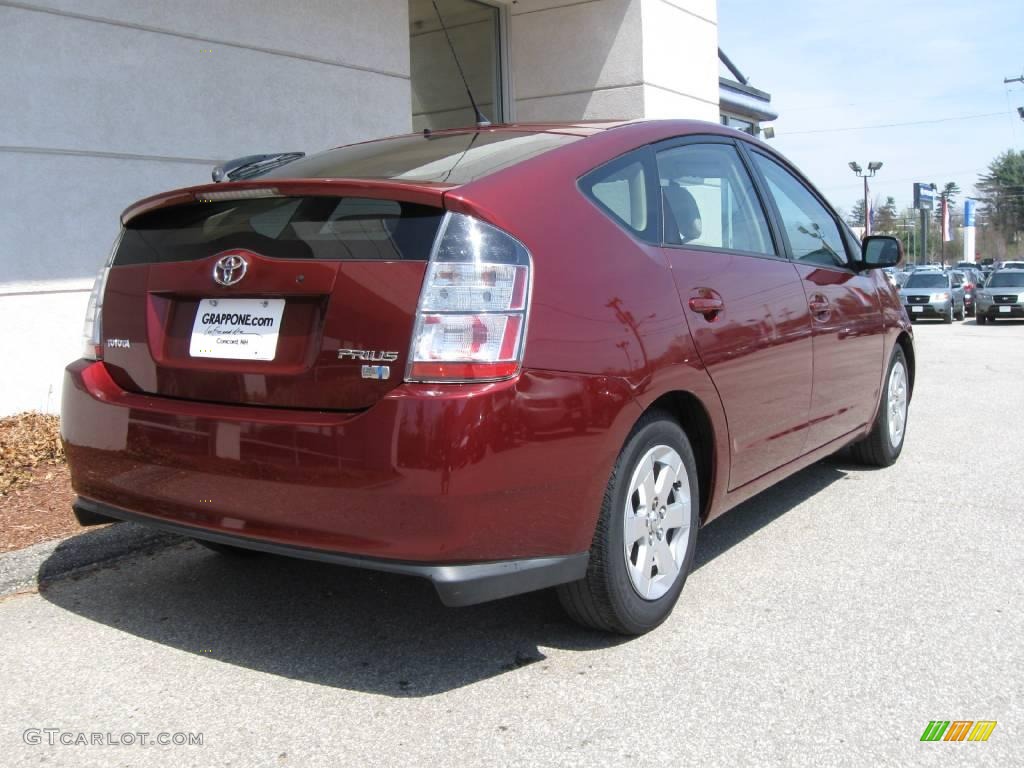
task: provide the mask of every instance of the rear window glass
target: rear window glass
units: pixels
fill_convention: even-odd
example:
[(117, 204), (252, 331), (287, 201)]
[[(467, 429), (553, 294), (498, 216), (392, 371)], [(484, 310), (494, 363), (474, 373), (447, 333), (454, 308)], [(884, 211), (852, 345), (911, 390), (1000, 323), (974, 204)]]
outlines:
[(1024, 287), (1024, 272), (1012, 273), (1003, 273), (997, 272), (990, 277), (986, 287), (993, 288), (1020, 287)]
[(406, 136), (336, 148), (289, 163), (266, 174), (260, 178), (364, 178), (435, 182), (457, 184), (469, 182), (545, 152), (578, 140), (581, 136), (557, 133), (505, 131), (501, 130)]
[(443, 215), (442, 209), (395, 201), (364, 198), (310, 197), (294, 197), (199, 203), (160, 209), (138, 216), (127, 225), (113, 265), (123, 265), (198, 260), (230, 248), (245, 248), (271, 258), (345, 260), (427, 260)]
[(907, 288), (948, 288), (949, 284), (947, 276), (943, 274), (929, 274), (915, 274), (910, 277), (904, 286)]

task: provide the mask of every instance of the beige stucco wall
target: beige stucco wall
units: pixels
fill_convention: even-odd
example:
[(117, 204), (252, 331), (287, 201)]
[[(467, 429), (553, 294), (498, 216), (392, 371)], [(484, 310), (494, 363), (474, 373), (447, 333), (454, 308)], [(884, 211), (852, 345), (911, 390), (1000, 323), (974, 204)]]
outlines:
[(509, 43), (516, 120), (522, 121), (682, 117), (718, 121), (717, 0), (520, 0), (510, 6)]
[(341, 143), (407, 131), (410, 127), (408, 0), (177, 0), (159, 3), (130, 0), (30, 0), (0, 7), (0, 169), (5, 201), (0, 216), (0, 360), (17, 367), (0, 375), (0, 415), (28, 408), (58, 408), (62, 366), (79, 355), (81, 325), (89, 287), (116, 234), (120, 211), (134, 200), (165, 189), (209, 181), (213, 162), (249, 153), (289, 149), (316, 150)]

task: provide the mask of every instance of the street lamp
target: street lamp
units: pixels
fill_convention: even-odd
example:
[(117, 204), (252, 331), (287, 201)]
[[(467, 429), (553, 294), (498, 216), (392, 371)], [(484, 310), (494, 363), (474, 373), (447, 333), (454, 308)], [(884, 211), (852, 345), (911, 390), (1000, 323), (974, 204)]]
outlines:
[(875, 176), (876, 172), (882, 168), (883, 162), (873, 161), (868, 163), (866, 172), (857, 162), (851, 162), (848, 164), (851, 170), (859, 177), (863, 178), (864, 182), (864, 236), (871, 235), (870, 209), (868, 178)]

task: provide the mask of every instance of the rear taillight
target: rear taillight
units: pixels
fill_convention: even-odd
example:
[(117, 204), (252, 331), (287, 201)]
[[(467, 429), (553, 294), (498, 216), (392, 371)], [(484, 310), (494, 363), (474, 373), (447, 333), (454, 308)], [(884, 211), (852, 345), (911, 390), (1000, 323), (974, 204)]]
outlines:
[(531, 255), (520, 242), (497, 228), (466, 215), (451, 212), (445, 216), (431, 255), (420, 297), (406, 377), (407, 381), (428, 382), (496, 380), (515, 376), (521, 368), (531, 283)]
[(102, 306), (108, 274), (123, 234), (123, 228), (114, 243), (109, 255), (106, 261), (97, 274), (88, 300), (83, 332), (83, 358), (93, 360), (99, 360), (103, 358), (102, 333)]

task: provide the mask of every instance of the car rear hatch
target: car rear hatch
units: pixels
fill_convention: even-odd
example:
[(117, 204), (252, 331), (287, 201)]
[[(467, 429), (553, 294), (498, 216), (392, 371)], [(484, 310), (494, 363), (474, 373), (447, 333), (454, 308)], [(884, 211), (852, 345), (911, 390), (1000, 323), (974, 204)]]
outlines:
[(115, 380), (128, 390), (187, 400), (325, 410), (365, 410), (403, 380), (420, 289), (433, 241), (442, 221), (444, 185), (332, 180), (274, 180), (273, 185), (251, 182), (211, 185), (173, 192), (141, 202), (124, 213), (124, 229), (109, 272), (102, 307), (103, 356)]

